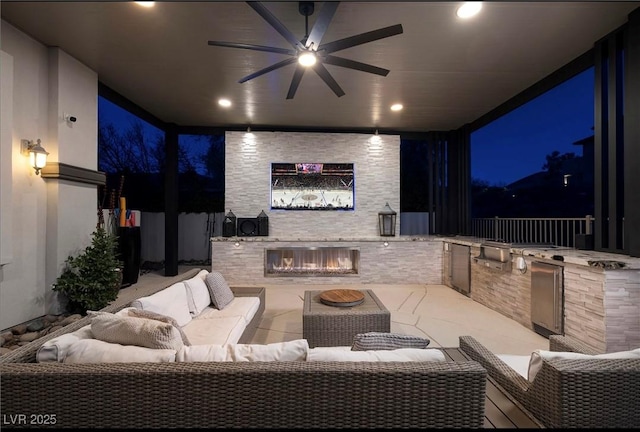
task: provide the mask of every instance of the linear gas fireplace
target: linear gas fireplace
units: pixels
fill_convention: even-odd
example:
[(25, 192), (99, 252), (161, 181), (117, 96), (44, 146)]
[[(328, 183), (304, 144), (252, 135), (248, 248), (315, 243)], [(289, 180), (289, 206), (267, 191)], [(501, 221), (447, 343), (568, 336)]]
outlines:
[(271, 277), (312, 276), (348, 276), (357, 275), (360, 253), (359, 248), (347, 247), (280, 247), (282, 248), (265, 249), (265, 262), (264, 275)]

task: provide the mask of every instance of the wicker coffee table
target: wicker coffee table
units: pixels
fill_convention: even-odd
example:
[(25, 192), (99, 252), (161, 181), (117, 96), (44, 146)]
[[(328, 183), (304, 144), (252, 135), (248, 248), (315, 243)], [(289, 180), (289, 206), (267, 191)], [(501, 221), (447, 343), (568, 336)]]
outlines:
[(305, 291), (304, 296), (303, 317), (303, 338), (307, 339), (310, 347), (327, 346), (351, 346), (355, 335), (360, 333), (373, 332), (390, 332), (390, 313), (377, 297), (372, 290), (360, 290), (364, 295), (364, 300), (361, 304), (350, 307), (339, 307), (326, 305), (320, 301), (320, 296), (324, 291)]

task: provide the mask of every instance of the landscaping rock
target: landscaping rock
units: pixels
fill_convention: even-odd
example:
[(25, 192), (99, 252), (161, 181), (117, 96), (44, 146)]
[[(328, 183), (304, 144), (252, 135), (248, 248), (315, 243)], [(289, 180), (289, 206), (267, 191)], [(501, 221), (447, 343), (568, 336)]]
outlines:
[(54, 315), (48, 314), (50, 315), (45, 315), (43, 318), (43, 320), (49, 323), (53, 323), (59, 321), (60, 319), (64, 319), (64, 316), (62, 315)]
[(38, 332), (32, 332), (23, 334), (19, 337), (19, 341), (22, 342), (30, 342), (36, 339), (40, 336)]
[(27, 331), (32, 332), (39, 331), (43, 329), (45, 325), (44, 320), (40, 319), (36, 319), (27, 324)]
[(75, 315), (71, 315), (62, 320), (60, 323), (61, 326), (65, 326), (74, 322), (82, 318), (82, 315), (78, 314), (73, 314)]
[(11, 349), (2, 347), (1, 349), (0, 347), (0, 355), (3, 355), (8, 353), (12, 351)]
[(27, 332), (27, 325), (25, 324), (21, 324), (13, 327), (11, 330), (14, 335), (21, 335)]

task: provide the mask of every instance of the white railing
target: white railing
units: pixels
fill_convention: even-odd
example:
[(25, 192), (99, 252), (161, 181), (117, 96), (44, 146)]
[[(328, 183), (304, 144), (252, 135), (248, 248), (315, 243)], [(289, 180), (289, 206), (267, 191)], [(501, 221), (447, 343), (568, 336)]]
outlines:
[(576, 247), (576, 234), (592, 234), (594, 219), (590, 214), (582, 218), (478, 218), (472, 219), (472, 235), (479, 238), (497, 240), (512, 243), (547, 244), (568, 247)]

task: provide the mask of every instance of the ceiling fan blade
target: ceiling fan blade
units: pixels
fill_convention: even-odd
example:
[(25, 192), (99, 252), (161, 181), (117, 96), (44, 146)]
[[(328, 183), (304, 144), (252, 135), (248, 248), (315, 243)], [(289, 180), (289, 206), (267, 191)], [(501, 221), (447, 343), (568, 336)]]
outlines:
[(259, 2), (253, 1), (247, 1), (246, 3), (251, 7), (265, 20), (280, 34), (293, 46), (297, 49), (301, 50), (305, 48), (300, 41), (263, 5)]
[(355, 46), (403, 33), (403, 29), (401, 24), (397, 24), (397, 25), (386, 27), (346, 38), (320, 45), (319, 50), (323, 50), (327, 53), (331, 53)]
[(303, 65), (298, 65), (294, 73), (286, 99), (293, 99), (304, 73), (306, 69)]
[(234, 48), (238, 48), (250, 50), (269, 52), (284, 54), (295, 56), (297, 51), (288, 49), (273, 47), (250, 44), (216, 41), (208, 41), (208, 45)]
[(324, 63), (333, 65), (345, 68), (353, 69), (374, 74), (383, 76), (387, 76), (390, 71), (386, 69), (381, 68), (368, 64), (331, 55), (326, 55), (323, 60)]
[(339, 2), (325, 2), (317, 18), (305, 43), (305, 47), (308, 48), (312, 47), (313, 51), (317, 51), (321, 41), (337, 9)]
[(247, 76), (243, 78), (238, 81), (239, 83), (243, 83), (257, 77), (269, 72), (288, 65), (297, 62), (297, 57), (291, 57), (293, 58), (286, 59), (270, 66), (262, 69)]
[(317, 62), (313, 67), (314, 70), (320, 77), (332, 90), (338, 97), (345, 95), (345, 93), (322, 63)]

